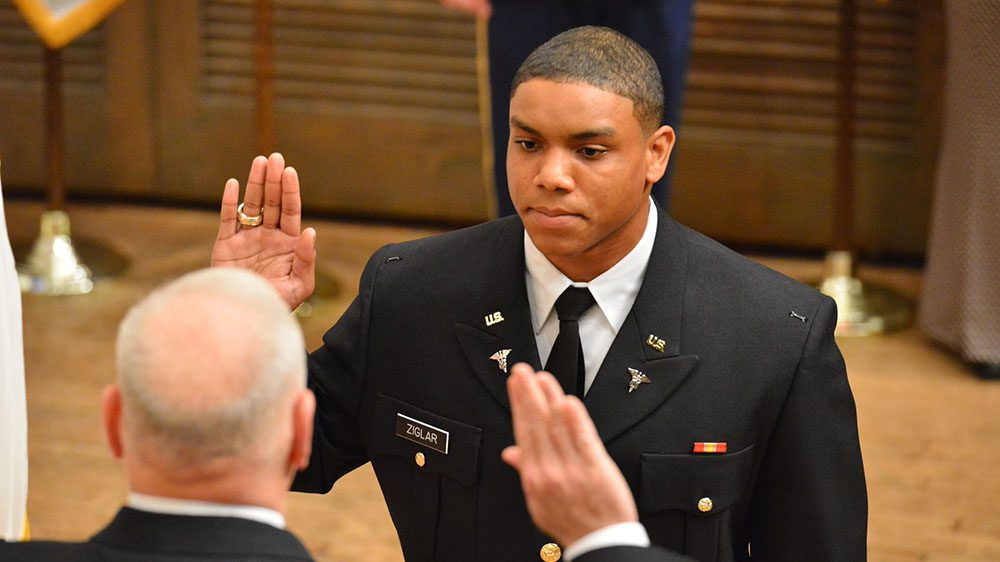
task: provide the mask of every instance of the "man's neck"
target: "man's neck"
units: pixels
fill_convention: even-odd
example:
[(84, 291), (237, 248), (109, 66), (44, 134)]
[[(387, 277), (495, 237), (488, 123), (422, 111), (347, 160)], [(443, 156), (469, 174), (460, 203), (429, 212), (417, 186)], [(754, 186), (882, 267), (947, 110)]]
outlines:
[(277, 477), (271, 477), (255, 472), (249, 472), (242, 467), (229, 465), (198, 470), (190, 469), (159, 469), (134, 463), (127, 463), (130, 492), (151, 496), (233, 505), (255, 506), (273, 510), (281, 514), (285, 513), (289, 480)]

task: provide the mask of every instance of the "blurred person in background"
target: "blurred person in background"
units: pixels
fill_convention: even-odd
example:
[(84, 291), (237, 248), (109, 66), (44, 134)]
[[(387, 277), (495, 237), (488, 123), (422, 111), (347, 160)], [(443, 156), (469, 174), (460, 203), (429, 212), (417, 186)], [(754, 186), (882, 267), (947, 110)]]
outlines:
[(996, 224), (1000, 213), (1000, 108), (1000, 0), (951, 0), (945, 2), (947, 54), (945, 74), (945, 100), (942, 137), (920, 313), (920, 324), (926, 334), (960, 354), (978, 376), (987, 379), (1000, 379), (1000, 229)]

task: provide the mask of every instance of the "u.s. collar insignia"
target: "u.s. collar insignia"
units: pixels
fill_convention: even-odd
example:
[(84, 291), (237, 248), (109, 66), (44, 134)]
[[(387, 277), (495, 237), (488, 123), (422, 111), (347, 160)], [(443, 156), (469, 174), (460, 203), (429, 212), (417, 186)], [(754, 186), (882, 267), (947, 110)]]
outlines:
[(504, 321), (501, 311), (497, 311), (484, 316), (485, 325), (488, 327), (493, 326), (493, 325)]
[(630, 378), (628, 390), (630, 394), (638, 388), (640, 384), (651, 383), (651, 381), (645, 374), (638, 370), (633, 368), (628, 368)]
[(490, 359), (498, 362), (498, 365), (501, 370), (506, 373), (508, 369), (507, 357), (512, 350), (510, 349), (501, 349), (496, 352), (490, 356)]
[(665, 340), (653, 334), (649, 334), (649, 335), (646, 341), (647, 345), (657, 351), (662, 353), (665, 349)]

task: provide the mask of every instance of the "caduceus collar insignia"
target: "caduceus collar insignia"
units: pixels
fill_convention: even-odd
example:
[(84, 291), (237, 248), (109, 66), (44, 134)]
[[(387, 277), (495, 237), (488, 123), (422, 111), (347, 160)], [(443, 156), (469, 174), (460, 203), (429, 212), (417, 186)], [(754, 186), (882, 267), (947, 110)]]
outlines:
[(633, 368), (628, 368), (630, 378), (628, 390), (630, 394), (638, 388), (640, 384), (651, 383), (651, 381), (645, 374), (638, 370)]
[(490, 356), (490, 359), (498, 362), (498, 366), (505, 374), (508, 370), (508, 365), (507, 358), (512, 349), (501, 349), (496, 352)]

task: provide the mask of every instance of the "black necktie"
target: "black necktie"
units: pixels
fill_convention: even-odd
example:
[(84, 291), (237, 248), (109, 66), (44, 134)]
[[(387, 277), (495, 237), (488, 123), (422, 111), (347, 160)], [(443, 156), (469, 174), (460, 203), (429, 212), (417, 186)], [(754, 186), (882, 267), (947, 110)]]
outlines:
[(558, 298), (555, 305), (560, 324), (559, 331), (545, 368), (559, 380), (566, 394), (574, 394), (582, 399), (584, 395), (585, 368), (579, 332), (579, 317), (596, 302), (588, 288), (570, 286)]

